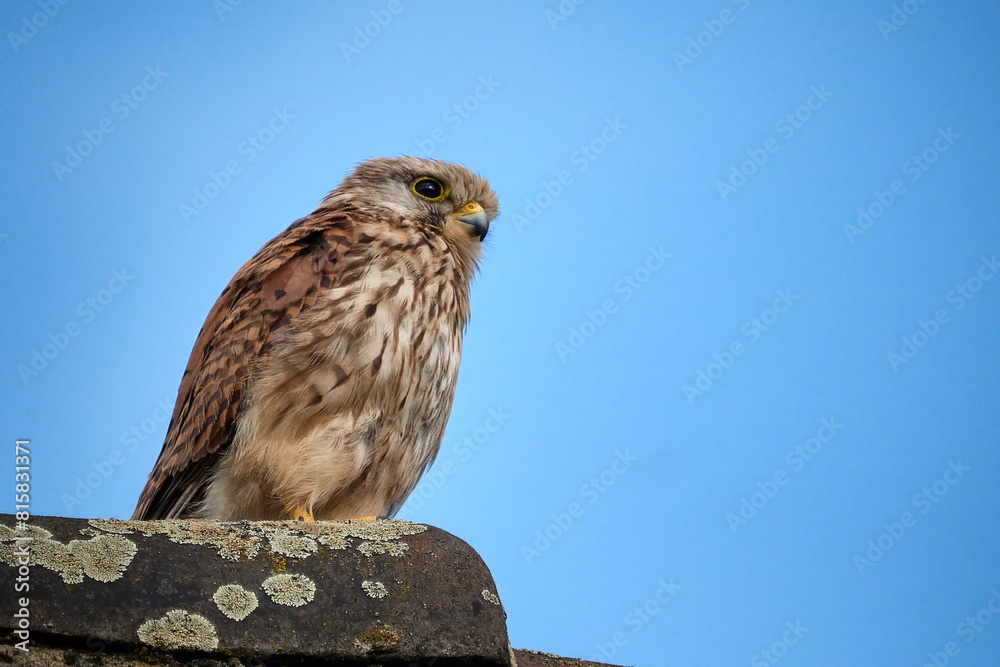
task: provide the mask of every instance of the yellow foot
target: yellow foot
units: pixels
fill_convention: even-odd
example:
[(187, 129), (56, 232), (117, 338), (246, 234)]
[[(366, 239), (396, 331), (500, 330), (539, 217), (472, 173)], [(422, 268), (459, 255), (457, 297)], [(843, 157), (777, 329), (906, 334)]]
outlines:
[(298, 508), (290, 511), (290, 516), (292, 520), (302, 521), (306, 521), (310, 522), (314, 521), (314, 517), (304, 508)]
[(363, 517), (356, 519), (353, 520), (357, 521), (363, 521), (368, 522), (377, 520), (378, 516), (365, 516), (367, 517)]

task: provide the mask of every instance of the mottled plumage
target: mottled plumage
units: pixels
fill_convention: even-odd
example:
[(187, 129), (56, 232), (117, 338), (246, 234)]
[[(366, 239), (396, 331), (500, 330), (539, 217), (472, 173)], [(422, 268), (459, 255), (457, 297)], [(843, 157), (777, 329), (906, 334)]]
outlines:
[(410, 157), (363, 162), (310, 214), (268, 243), (238, 271), (210, 312), (197, 339), (183, 377), (163, 447), (132, 518), (286, 519), (298, 513), (320, 519), (345, 519), (391, 515), (397, 511), (437, 453), (451, 407), (459, 365), (464, 327), (469, 319), (469, 289), (488, 224), (497, 215), (498, 201), (486, 181), (460, 166)]

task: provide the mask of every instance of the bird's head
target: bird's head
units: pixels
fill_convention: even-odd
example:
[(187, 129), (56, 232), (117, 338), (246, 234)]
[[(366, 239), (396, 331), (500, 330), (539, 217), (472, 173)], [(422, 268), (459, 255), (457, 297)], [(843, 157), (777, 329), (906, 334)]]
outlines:
[(360, 163), (325, 200), (327, 204), (347, 202), (360, 209), (376, 213), (391, 213), (417, 224), (442, 237), (460, 253), (476, 257), (492, 221), (498, 216), (498, 199), (486, 180), (461, 165), (408, 156), (393, 158), (376, 158)]

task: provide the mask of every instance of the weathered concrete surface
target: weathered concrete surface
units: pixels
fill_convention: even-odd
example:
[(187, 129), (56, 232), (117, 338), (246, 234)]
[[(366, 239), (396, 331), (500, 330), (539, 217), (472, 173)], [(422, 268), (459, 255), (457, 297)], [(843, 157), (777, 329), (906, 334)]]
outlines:
[[(511, 662), (504, 612), (488, 569), (471, 547), (440, 529), (401, 521), (296, 523), (183, 521), (135, 522), (32, 517), (26, 530), (14, 530), (14, 517), (0, 514), (0, 629), (11, 644), (21, 595), (30, 599), (30, 655), (7, 646), (0, 654), (0, 662), (46, 665), (267, 665), (438, 665), (510, 666)], [(31, 537), (29, 591), (12, 594), (18, 567), (18, 551), (24, 536)]]

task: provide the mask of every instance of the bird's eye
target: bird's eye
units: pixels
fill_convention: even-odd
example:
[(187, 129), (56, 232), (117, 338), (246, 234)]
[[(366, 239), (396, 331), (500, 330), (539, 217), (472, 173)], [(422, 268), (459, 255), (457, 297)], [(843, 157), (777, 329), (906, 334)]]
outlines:
[(423, 199), (434, 202), (442, 201), (448, 195), (448, 188), (438, 180), (430, 177), (420, 177), (412, 183), (411, 188), (413, 192)]

